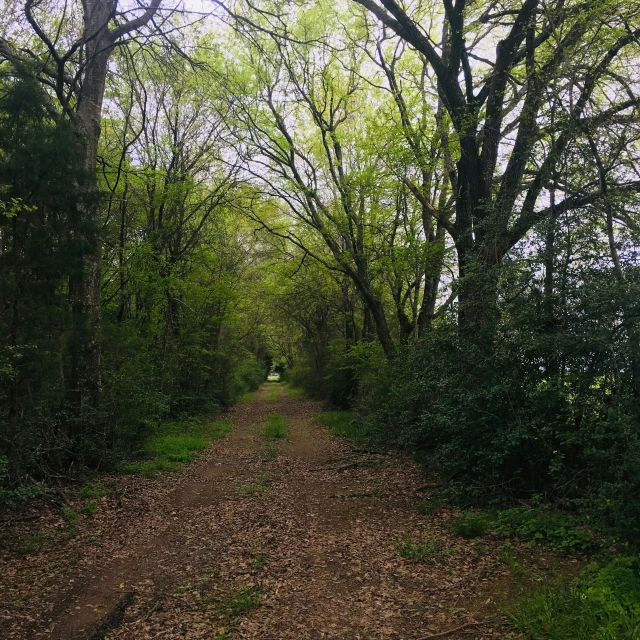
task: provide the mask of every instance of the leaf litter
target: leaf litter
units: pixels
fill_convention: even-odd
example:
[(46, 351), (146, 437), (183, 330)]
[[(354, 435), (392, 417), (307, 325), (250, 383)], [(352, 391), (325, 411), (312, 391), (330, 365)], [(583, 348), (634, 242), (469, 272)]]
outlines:
[[(419, 515), (416, 505), (425, 500), (423, 472), (405, 455), (364, 452), (313, 421), (321, 411), (319, 403), (289, 399), (284, 391), (277, 403), (267, 400), (265, 386), (258, 396), (231, 409), (226, 417), (233, 422), (232, 433), (210, 445), (199, 458), (173, 473), (152, 479), (139, 476), (110, 476), (100, 480), (109, 493), (96, 499), (90, 515), (78, 518), (72, 536), (57, 504), (37, 503), (8, 519), (4, 539), (24, 539), (41, 531), (44, 542), (25, 553), (6, 543), (0, 554), (0, 637), (13, 640), (145, 640), (155, 638), (292, 640), (329, 638), (346, 640), (423, 639), (434, 637), (491, 639), (514, 637), (495, 607), (496, 593), (513, 580), (499, 557), (500, 541), (490, 536), (474, 542), (451, 534), (450, 523), (456, 512), (445, 506), (428, 515)], [(264, 423), (275, 407), (288, 422), (288, 437), (278, 442), (277, 453), (265, 456)], [(70, 500), (64, 507), (79, 512), (87, 500)], [(398, 553), (402, 545), (414, 545), (416, 552)]]

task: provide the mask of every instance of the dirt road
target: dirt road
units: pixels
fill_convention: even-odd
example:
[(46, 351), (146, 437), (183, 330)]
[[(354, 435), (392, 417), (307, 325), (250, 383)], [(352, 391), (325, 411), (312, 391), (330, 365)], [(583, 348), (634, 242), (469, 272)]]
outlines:
[[(217, 640), (247, 638), (266, 640), (343, 639), (422, 639), (460, 627), (447, 638), (504, 638), (510, 636), (493, 617), (493, 595), (508, 578), (506, 568), (498, 561), (497, 540), (470, 541), (451, 535), (448, 521), (453, 512), (443, 507), (426, 516), (417, 513), (416, 504), (429, 498), (424, 476), (404, 457), (357, 450), (344, 439), (334, 436), (312, 419), (322, 410), (317, 403), (290, 398), (282, 387), (279, 401), (267, 398), (268, 384), (256, 397), (235, 407), (228, 415), (234, 427), (226, 437), (213, 443), (197, 460), (159, 479), (115, 480), (113, 495), (101, 500), (94, 522), (65, 547), (21, 557), (3, 554), (1, 637), (22, 640), (79, 640), (173, 638)], [(288, 422), (288, 437), (268, 442), (262, 432), (268, 414), (281, 413)], [(409, 559), (411, 545), (422, 548), (420, 559)]]

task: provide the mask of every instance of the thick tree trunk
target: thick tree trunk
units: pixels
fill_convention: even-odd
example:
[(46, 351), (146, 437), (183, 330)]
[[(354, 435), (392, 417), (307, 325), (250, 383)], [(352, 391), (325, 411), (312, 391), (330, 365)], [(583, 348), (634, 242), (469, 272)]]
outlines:
[(87, 0), (85, 4), (85, 23), (84, 36), (88, 43), (86, 47), (86, 68), (83, 80), (82, 91), (76, 114), (77, 118), (76, 124), (86, 182), (82, 185), (79, 204), (79, 214), (82, 232), (89, 236), (82, 271), (71, 283), (73, 320), (73, 342), (71, 386), (71, 397), (76, 410), (99, 405), (101, 385), (101, 295), (102, 249), (99, 237), (100, 221), (100, 207), (96, 171), (101, 115), (109, 58), (113, 49), (113, 42), (107, 27), (113, 8), (113, 1)]
[(472, 243), (466, 244), (457, 245), (459, 278), (458, 287), (458, 326), (461, 336), (475, 344), (486, 347), (492, 344), (496, 332), (499, 315), (497, 295), (497, 269), (500, 260), (494, 260), (495, 256), (487, 256), (482, 246), (479, 248)]

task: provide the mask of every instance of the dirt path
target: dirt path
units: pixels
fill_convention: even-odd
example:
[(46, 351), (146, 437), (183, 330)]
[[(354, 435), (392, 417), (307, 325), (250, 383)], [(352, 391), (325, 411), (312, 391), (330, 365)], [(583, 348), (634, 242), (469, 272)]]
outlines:
[[(117, 490), (101, 502), (94, 524), (61, 550), (18, 557), (3, 553), (1, 638), (25, 640), (48, 638), (55, 640), (178, 638), (216, 640), (246, 638), (266, 640), (341, 639), (421, 639), (475, 621), (484, 623), (465, 627), (447, 638), (504, 638), (510, 635), (490, 620), (494, 595), (508, 579), (506, 569), (498, 560), (497, 541), (474, 542), (452, 536), (447, 522), (452, 514), (445, 509), (426, 517), (417, 514), (416, 503), (429, 497), (420, 488), (426, 481), (408, 459), (359, 451), (314, 422), (319, 404), (290, 398), (282, 388), (280, 400), (269, 400), (264, 386), (256, 398), (231, 410), (232, 432), (206, 449), (198, 460), (161, 479), (114, 480)], [(398, 542), (404, 535), (416, 541), (430, 540), (431, 549), (425, 561), (417, 562), (399, 557)], [(286, 416), (289, 432), (285, 440), (266, 442), (261, 429), (271, 411)]]

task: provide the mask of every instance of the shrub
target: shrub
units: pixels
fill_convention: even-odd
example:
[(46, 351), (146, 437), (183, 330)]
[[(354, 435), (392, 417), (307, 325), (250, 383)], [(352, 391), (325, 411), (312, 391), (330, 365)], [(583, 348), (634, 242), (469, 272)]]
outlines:
[[(401, 348), (395, 360), (383, 363), (361, 399), (361, 425), (366, 436), (384, 444), (422, 452), (429, 461), (430, 469), (448, 480), (450, 497), (462, 506), (478, 505), (503, 507), (539, 494), (548, 502), (577, 505), (617, 529), (619, 536), (633, 544), (640, 539), (640, 432), (637, 428), (640, 409), (638, 336), (640, 313), (638, 306), (638, 273), (631, 274), (627, 288), (619, 289), (607, 273), (582, 273), (564, 312), (561, 331), (550, 327), (541, 313), (539, 290), (507, 296), (499, 302), (499, 320), (491, 344), (482, 344), (458, 331), (455, 318), (439, 320), (418, 344)], [(505, 283), (512, 276), (505, 265)]]
[(548, 587), (545, 591), (526, 598), (512, 616), (514, 625), (534, 640), (636, 640), (640, 626), (640, 576), (638, 558), (618, 557), (602, 568), (592, 567), (586, 571), (572, 584)]
[(584, 519), (578, 516), (557, 511), (542, 506), (537, 508), (516, 508), (500, 511), (496, 514), (494, 525), (496, 531), (506, 537), (515, 537), (535, 543), (546, 543), (556, 551), (565, 552), (570, 550), (587, 551), (594, 549), (596, 545), (594, 536), (586, 526)]

